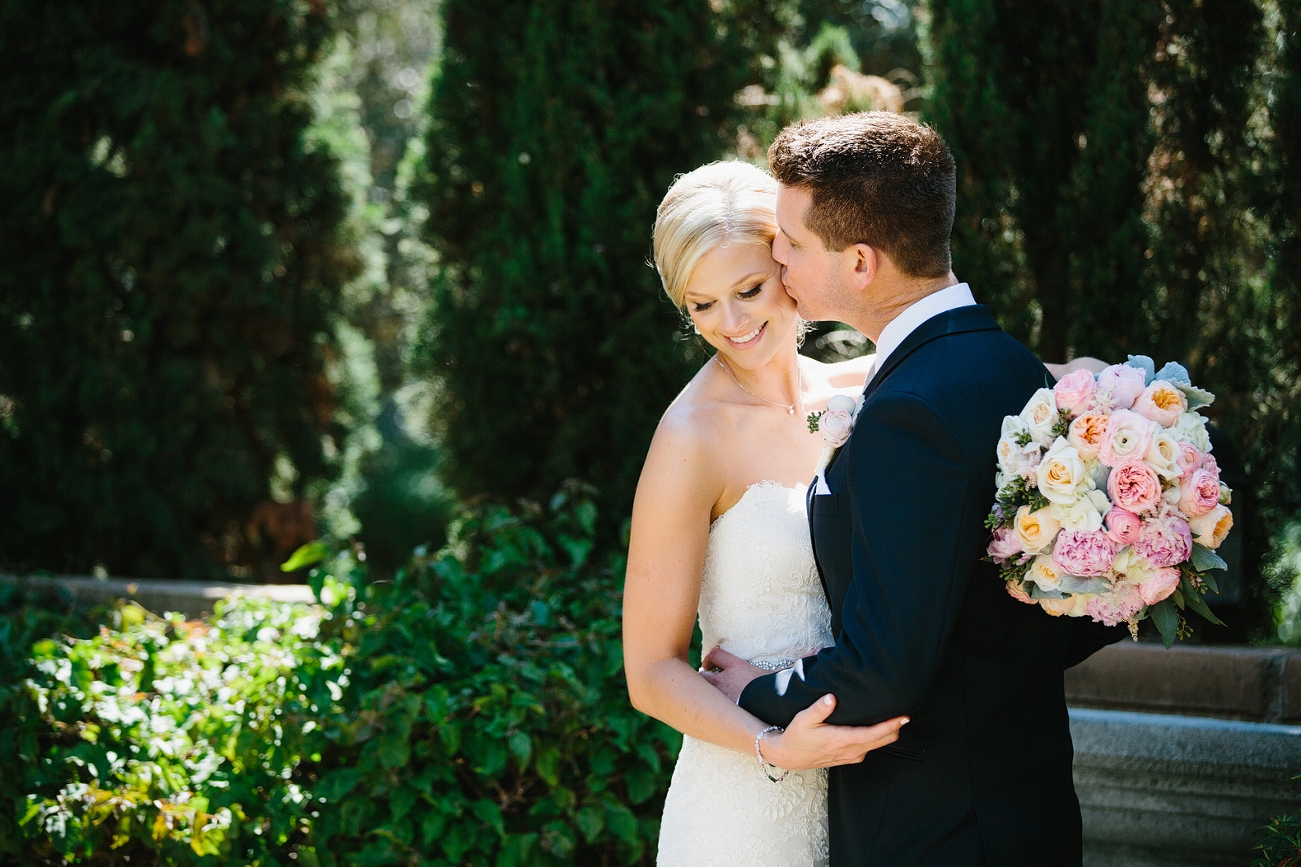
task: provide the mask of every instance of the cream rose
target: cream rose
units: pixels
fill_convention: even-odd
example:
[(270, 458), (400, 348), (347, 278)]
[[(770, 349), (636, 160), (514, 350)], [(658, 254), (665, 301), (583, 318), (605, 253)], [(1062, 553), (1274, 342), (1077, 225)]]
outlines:
[(1038, 486), (1041, 493), (1052, 503), (1066, 505), (1075, 502), (1093, 483), (1091, 475), (1087, 472), (1085, 462), (1064, 437), (1058, 437), (1040, 462), (1037, 471)]
[(1180, 450), (1184, 446), (1178, 442), (1169, 431), (1164, 428), (1158, 428), (1153, 431), (1152, 441), (1143, 458), (1164, 479), (1171, 479), (1181, 476), (1183, 471), (1179, 469)]
[(1044, 388), (1036, 391), (1019, 416), (1029, 430), (1034, 440), (1046, 444), (1052, 441), (1052, 429), (1060, 420), (1056, 402), (1056, 396), (1052, 389)]
[(1042, 508), (1032, 512), (1028, 506), (1021, 506), (1015, 516), (1013, 526), (1020, 540), (1023, 551), (1030, 554), (1036, 554), (1049, 547), (1060, 529), (1060, 523), (1053, 517), (1050, 508)]
[(1167, 428), (1171, 427), (1188, 408), (1187, 398), (1180, 390), (1170, 383), (1162, 380), (1157, 380), (1150, 383), (1134, 402), (1133, 411)]
[(1054, 616), (1068, 616), (1079, 617), (1085, 615), (1091, 596), (1083, 593), (1062, 599), (1042, 599), (1037, 601), (1045, 611)]
[(1077, 500), (1069, 504), (1053, 504), (1049, 507), (1053, 516), (1064, 530), (1072, 530), (1090, 532), (1098, 530), (1102, 527), (1104, 516), (1111, 510), (1111, 505), (1105, 493), (1099, 490), (1085, 491)]
[(1059, 566), (1050, 555), (1039, 554), (1032, 562), (1026, 574), (1026, 580), (1031, 581), (1043, 590), (1048, 591), (1060, 590), (1062, 583), (1062, 572)]
[(1156, 425), (1144, 417), (1128, 410), (1117, 410), (1110, 417), (1106, 433), (1102, 437), (1098, 457), (1103, 464), (1113, 467), (1144, 458), (1151, 444)]

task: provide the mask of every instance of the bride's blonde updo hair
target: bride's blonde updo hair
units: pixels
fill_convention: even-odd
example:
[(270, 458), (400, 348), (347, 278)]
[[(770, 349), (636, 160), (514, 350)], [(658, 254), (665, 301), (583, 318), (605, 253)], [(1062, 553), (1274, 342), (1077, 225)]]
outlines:
[(699, 260), (721, 244), (732, 242), (770, 245), (777, 230), (775, 213), (776, 181), (761, 169), (742, 161), (722, 161), (705, 165), (677, 178), (658, 207), (653, 233), (654, 263), (668, 297), (679, 308), (684, 307), (687, 284)]

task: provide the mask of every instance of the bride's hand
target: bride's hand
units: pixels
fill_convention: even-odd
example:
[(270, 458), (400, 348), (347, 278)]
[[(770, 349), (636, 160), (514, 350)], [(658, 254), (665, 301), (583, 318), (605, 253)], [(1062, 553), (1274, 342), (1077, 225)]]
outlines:
[(835, 708), (835, 696), (827, 695), (813, 705), (796, 715), (784, 732), (766, 735), (761, 742), (760, 749), (765, 761), (784, 769), (798, 770), (833, 766), (861, 762), (868, 752), (890, 744), (897, 740), (900, 728), (909, 721), (907, 717), (899, 717), (866, 727), (828, 725), (823, 722)]

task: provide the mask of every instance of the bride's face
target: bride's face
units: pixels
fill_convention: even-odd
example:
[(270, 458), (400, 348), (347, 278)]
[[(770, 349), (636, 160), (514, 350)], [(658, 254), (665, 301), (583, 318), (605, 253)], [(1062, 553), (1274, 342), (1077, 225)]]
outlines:
[(795, 303), (782, 286), (779, 266), (772, 258), (769, 246), (757, 243), (729, 243), (717, 247), (700, 259), (691, 275), (685, 295), (686, 307), (699, 333), (730, 361), (747, 368), (756, 368), (767, 362), (781, 347), (794, 346), (798, 320)]

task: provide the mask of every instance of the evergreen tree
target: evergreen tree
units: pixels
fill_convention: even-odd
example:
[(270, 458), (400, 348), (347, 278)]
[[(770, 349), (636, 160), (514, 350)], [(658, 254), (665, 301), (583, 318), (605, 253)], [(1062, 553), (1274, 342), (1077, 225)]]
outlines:
[(762, 81), (761, 63), (780, 27), (777, 5), (757, 2), (628, 4), (603, 0), (450, 0), (445, 2), (444, 55), (432, 89), (424, 194), (429, 203), (428, 235), (440, 258), (432, 314), (423, 339), (424, 360), (442, 392), (438, 410), (447, 454), (446, 477), (464, 494), (547, 497), (562, 479), (576, 475), (599, 485), (614, 518), (625, 513), (656, 420), (692, 371), (678, 313), (666, 299), (648, 262), (654, 209), (676, 175), (722, 155), (732, 146), (741, 111), (734, 95), (747, 83)]
[(0, 4), (0, 121), (5, 129), (0, 226), (0, 490), (4, 490), (6, 520), (0, 523), (2, 567), (84, 573), (101, 566), (113, 573), (145, 577), (206, 577), (226, 574), (225, 566), (271, 561), (312, 531), (310, 515), (297, 500), (312, 480), (330, 475), (327, 441), (338, 434), (327, 364), (332, 356), (331, 318), (342, 284), (355, 269), (350, 251), (337, 237), (344, 206), (331, 154), (307, 135), (313, 115), (304, 91), (331, 31), (323, 4), (280, 0), (168, 0), (162, 3), (36, 4), (7, 0)]

